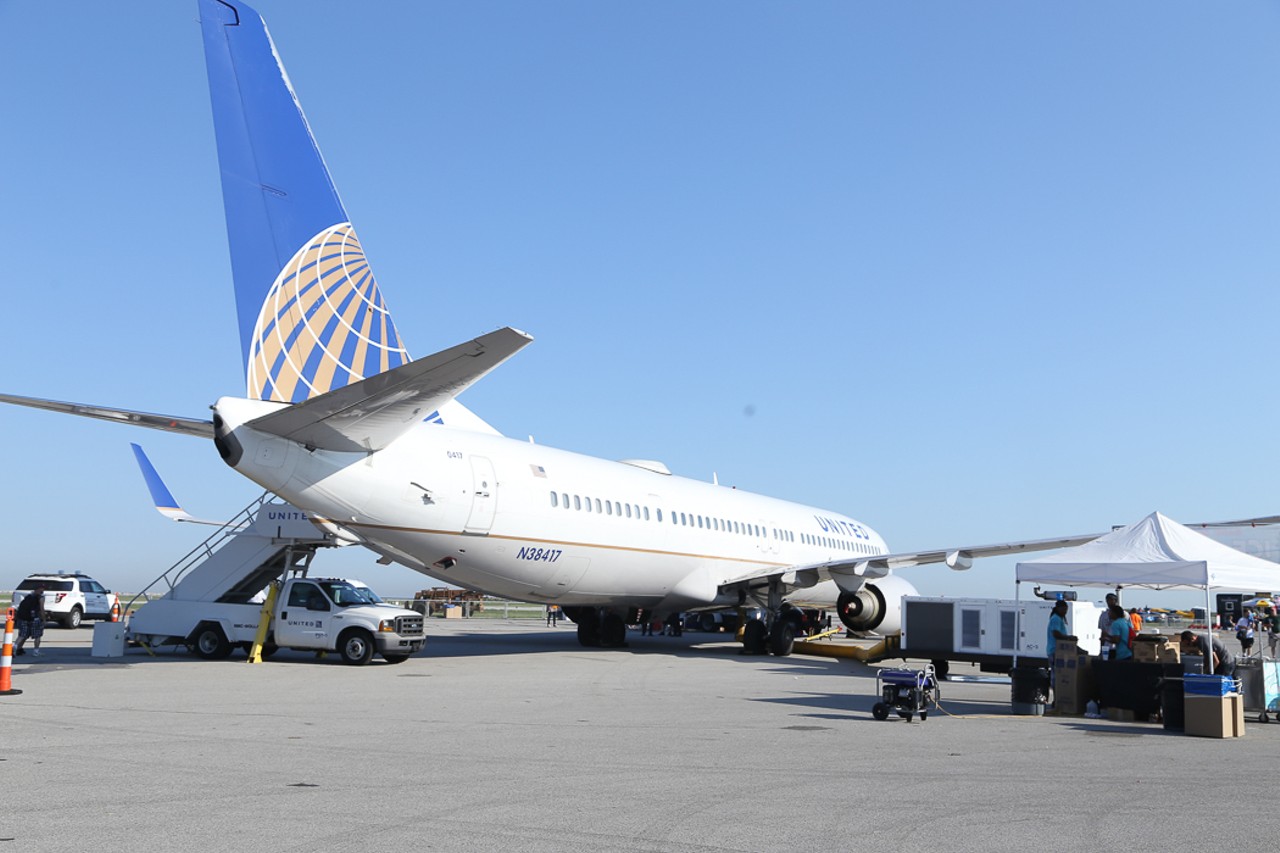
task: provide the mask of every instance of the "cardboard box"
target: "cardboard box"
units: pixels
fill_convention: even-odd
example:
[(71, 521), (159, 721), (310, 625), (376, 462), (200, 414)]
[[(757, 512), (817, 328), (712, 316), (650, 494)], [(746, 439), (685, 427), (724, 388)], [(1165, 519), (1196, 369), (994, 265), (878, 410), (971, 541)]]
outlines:
[(1185, 735), (1215, 738), (1235, 737), (1235, 712), (1232, 699), (1226, 695), (1221, 697), (1188, 695), (1184, 698), (1185, 720)]
[(1170, 644), (1161, 648), (1158, 653), (1157, 663), (1181, 663), (1181, 653), (1178, 645)]
[(1232, 716), (1232, 732), (1234, 737), (1243, 737), (1245, 732), (1244, 721), (1244, 709), (1243, 694), (1233, 693), (1226, 697), (1230, 700)]
[(1134, 658), (1136, 662), (1145, 663), (1163, 662), (1160, 656), (1168, 647), (1174, 647), (1169, 636), (1158, 634), (1139, 634), (1134, 638), (1133, 647)]
[(444, 618), (450, 619), (455, 618), (462, 618), (463, 615), (461, 606), (449, 606), (445, 608), (444, 614)]
[(1090, 656), (1080, 655), (1071, 659), (1055, 658), (1055, 664), (1054, 675), (1054, 708), (1059, 714), (1078, 715), (1085, 713), (1087, 703), (1093, 696), (1094, 683)]

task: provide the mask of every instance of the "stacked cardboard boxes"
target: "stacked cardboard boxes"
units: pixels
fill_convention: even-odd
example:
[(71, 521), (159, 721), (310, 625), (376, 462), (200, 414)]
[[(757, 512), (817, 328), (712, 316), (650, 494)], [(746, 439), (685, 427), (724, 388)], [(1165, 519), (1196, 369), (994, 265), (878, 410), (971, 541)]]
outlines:
[(1175, 663), (1180, 661), (1180, 651), (1178, 645), (1172, 642), (1172, 637), (1156, 634), (1140, 634), (1134, 639), (1133, 646), (1134, 661), (1138, 663)]
[(1053, 662), (1054, 686), (1054, 708), (1057, 714), (1080, 715), (1085, 713), (1086, 705), (1094, 693), (1094, 683), (1090, 666), (1091, 658), (1086, 654), (1081, 653), (1074, 638), (1059, 640), (1056, 645)]

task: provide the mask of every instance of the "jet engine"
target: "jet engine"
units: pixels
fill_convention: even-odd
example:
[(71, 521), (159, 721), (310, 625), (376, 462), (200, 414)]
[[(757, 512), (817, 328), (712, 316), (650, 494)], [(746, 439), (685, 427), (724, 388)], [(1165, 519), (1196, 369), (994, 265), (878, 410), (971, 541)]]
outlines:
[(890, 575), (874, 582), (865, 583), (855, 592), (842, 592), (837, 599), (836, 609), (841, 621), (849, 630), (862, 633), (873, 632), (882, 635), (895, 635), (901, 633), (902, 619), (901, 597), (918, 595), (917, 590), (908, 582), (895, 575)]

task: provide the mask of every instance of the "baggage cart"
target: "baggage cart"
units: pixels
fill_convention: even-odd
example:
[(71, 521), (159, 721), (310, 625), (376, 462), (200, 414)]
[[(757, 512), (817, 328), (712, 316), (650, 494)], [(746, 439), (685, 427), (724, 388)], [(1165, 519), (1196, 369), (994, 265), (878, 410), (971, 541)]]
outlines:
[(1246, 713), (1258, 712), (1258, 722), (1268, 723), (1273, 715), (1280, 717), (1280, 661), (1251, 658), (1238, 661), (1235, 674), (1240, 686)]

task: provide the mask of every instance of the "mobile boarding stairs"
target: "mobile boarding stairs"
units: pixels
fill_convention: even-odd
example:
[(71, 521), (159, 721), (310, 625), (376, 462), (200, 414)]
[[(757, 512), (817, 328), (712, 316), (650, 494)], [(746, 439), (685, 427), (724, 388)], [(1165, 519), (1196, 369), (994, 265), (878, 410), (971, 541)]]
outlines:
[[(305, 575), (317, 549), (340, 545), (333, 536), (323, 533), (297, 508), (264, 493), (140, 592), (126, 606), (126, 638), (147, 646), (189, 644), (193, 633), (202, 621), (221, 618), (250, 619), (257, 625), (264, 591), (272, 581), (294, 574)], [(146, 599), (159, 590), (159, 598)]]

